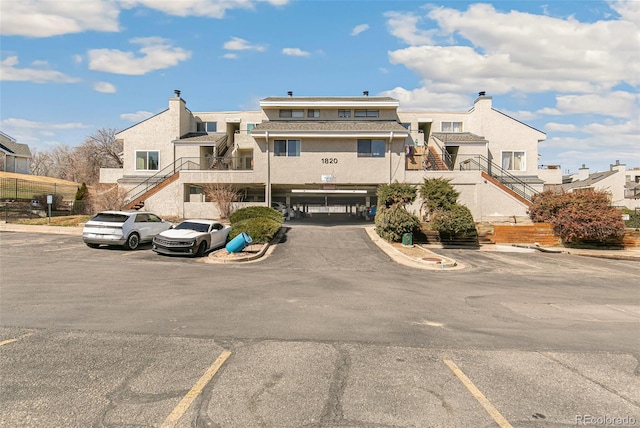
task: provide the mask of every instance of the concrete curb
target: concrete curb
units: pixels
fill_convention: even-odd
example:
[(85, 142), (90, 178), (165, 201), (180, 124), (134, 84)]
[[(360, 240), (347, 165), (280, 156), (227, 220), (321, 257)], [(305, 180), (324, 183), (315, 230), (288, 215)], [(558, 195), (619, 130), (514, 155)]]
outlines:
[(0, 231), (12, 232), (35, 233), (62, 234), (82, 236), (83, 227), (65, 226), (32, 225), (15, 224), (2, 222), (0, 224)]
[(365, 229), (372, 242), (376, 245), (397, 263), (406, 266), (420, 269), (445, 271), (465, 269), (465, 266), (458, 263), (454, 260), (437, 254), (421, 246), (416, 247), (425, 253), (425, 256), (429, 255), (440, 260), (438, 261), (428, 261), (410, 257), (394, 247), (383, 239), (378, 236), (374, 227), (366, 227)]
[(286, 230), (284, 226), (283, 226), (272, 240), (268, 243), (263, 245), (260, 251), (254, 254), (230, 259), (219, 258), (215, 257), (215, 254), (220, 251), (226, 251), (226, 249), (222, 248), (211, 253), (205, 258), (199, 259), (199, 262), (214, 264), (221, 264), (244, 263), (258, 261), (265, 257), (269, 256), (273, 252), (280, 241)]

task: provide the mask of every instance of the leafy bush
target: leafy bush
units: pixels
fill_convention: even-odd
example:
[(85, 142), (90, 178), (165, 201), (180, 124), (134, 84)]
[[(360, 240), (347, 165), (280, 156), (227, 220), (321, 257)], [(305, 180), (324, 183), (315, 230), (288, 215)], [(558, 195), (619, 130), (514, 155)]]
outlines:
[(243, 232), (248, 234), (252, 239), (253, 243), (260, 244), (269, 243), (280, 229), (282, 223), (267, 217), (255, 217), (238, 221), (232, 224), (232, 228), (229, 234), (229, 241)]
[(460, 204), (455, 204), (449, 209), (438, 208), (433, 211), (431, 215), (431, 228), (443, 234), (451, 236), (461, 234), (470, 233), (475, 231), (475, 223), (471, 212), (468, 207)]
[(391, 242), (400, 242), (404, 233), (411, 233), (421, 225), (418, 217), (408, 212), (400, 205), (397, 204), (388, 208), (381, 206), (378, 210), (375, 218), (376, 232), (381, 238)]
[(414, 201), (415, 201), (417, 192), (416, 188), (412, 184), (395, 182), (391, 184), (385, 184), (378, 186), (377, 192), (378, 204), (382, 206), (389, 207), (396, 205), (405, 205)]
[(285, 220), (282, 214), (273, 208), (260, 206), (251, 206), (249, 207), (241, 208), (230, 215), (229, 220), (232, 225), (239, 222), (247, 219), (254, 218), (264, 217), (269, 218), (281, 224)]
[(459, 194), (450, 183), (450, 180), (441, 178), (436, 178), (430, 179), (424, 178), (423, 184), (419, 188), (420, 197), (423, 199), (423, 206), (426, 206), (428, 212), (430, 213), (438, 209), (445, 210), (451, 210), (456, 205)]
[(545, 222), (551, 224), (556, 234), (566, 243), (587, 242), (592, 241), (603, 243), (607, 241), (620, 239), (624, 234), (624, 224), (619, 210), (611, 206), (610, 196), (607, 192), (588, 189), (583, 191), (571, 192), (556, 192), (552, 190), (546, 191), (536, 195), (532, 198), (532, 205), (530, 209), (530, 217), (535, 222)]

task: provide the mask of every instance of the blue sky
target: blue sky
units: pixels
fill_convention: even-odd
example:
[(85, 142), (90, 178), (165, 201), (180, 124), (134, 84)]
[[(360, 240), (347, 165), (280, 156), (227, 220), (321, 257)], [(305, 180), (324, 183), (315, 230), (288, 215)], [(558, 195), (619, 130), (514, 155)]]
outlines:
[(593, 171), (603, 171), (618, 160), (630, 167), (640, 167), (640, 113), (638, 91), (640, 80), (640, 1), (533, 1), (467, 2), (275, 0), (13, 0), (0, 2), (1, 53), (0, 58), (0, 130), (40, 152), (62, 144), (75, 147), (100, 128), (123, 129), (166, 108), (175, 88), (180, 90), (191, 111), (258, 110), (260, 98), (286, 95), (288, 90), (299, 96), (359, 96), (363, 91), (398, 98), (403, 110), (467, 111), (480, 90), (493, 97), (493, 107), (548, 134), (541, 146), (539, 164), (560, 164), (564, 172), (575, 172), (583, 163)]

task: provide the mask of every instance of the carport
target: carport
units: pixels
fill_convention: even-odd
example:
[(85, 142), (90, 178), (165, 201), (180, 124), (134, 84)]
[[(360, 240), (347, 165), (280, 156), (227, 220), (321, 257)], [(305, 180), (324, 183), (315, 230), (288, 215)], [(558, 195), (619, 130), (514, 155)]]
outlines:
[(294, 210), (296, 220), (315, 219), (327, 223), (339, 224), (365, 220), (364, 213), (367, 207), (376, 205), (377, 199), (376, 193), (377, 185), (361, 186), (356, 187), (352, 186), (326, 185), (319, 188), (316, 184), (307, 186), (273, 186), (273, 201), (285, 203)]

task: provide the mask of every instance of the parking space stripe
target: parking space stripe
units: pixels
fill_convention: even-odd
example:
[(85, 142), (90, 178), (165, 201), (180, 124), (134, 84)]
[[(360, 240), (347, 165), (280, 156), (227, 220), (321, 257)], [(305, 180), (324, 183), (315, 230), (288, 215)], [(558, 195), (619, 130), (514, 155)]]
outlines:
[(9, 339), (1, 341), (0, 342), (0, 346), (3, 346), (8, 344), (13, 343), (23, 338), (28, 337), (34, 334), (35, 333), (27, 333), (17, 338)]
[(161, 428), (170, 428), (174, 427), (206, 385), (208, 384), (231, 354), (232, 353), (224, 350), (193, 387), (183, 398), (165, 420), (161, 426)]
[(12, 343), (17, 341), (19, 339), (14, 339), (16, 338), (12, 339), (11, 339), (0, 341), (0, 346), (4, 346), (4, 345)]
[(458, 367), (453, 361), (449, 360), (442, 360), (451, 370), (454, 374), (464, 385), (479, 403), (484, 407), (487, 412), (501, 428), (513, 428), (512, 426), (484, 395)]

